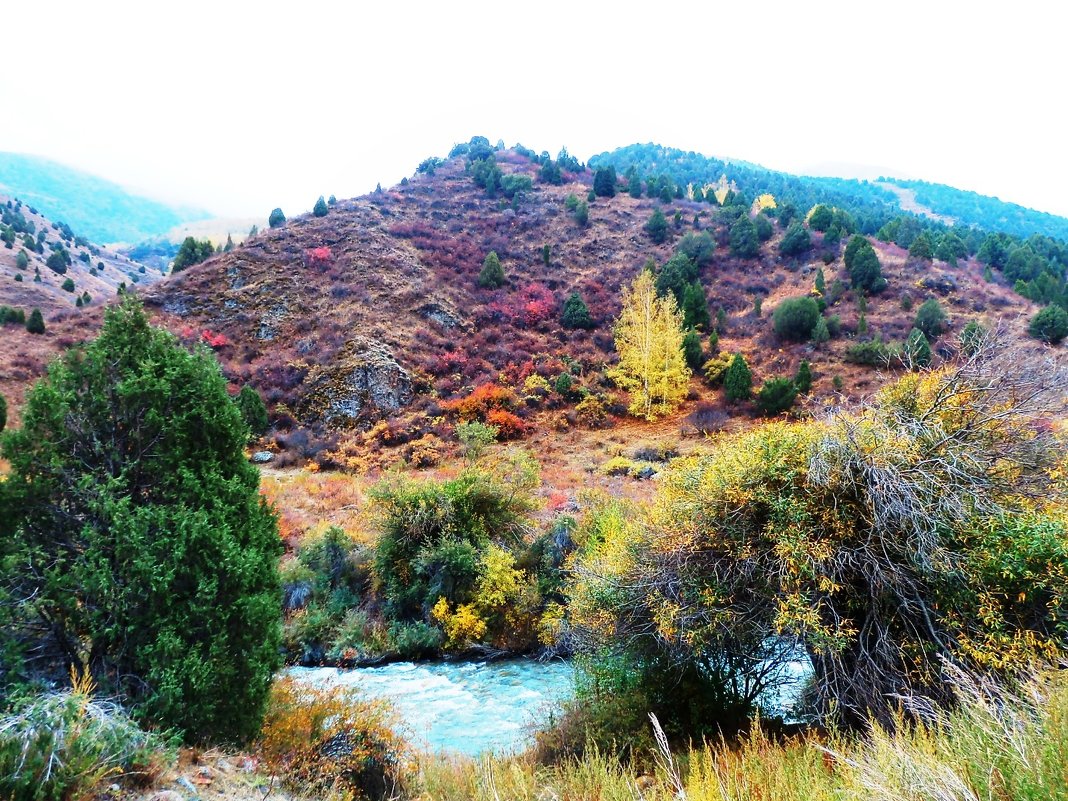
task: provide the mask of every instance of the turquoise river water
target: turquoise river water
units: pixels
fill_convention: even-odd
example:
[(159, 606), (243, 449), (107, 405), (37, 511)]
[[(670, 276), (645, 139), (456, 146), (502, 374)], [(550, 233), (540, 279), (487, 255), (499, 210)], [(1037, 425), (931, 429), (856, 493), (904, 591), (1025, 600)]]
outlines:
[(288, 672), (299, 680), (321, 685), (356, 687), (367, 696), (391, 700), (404, 724), (401, 731), (415, 744), (432, 751), (450, 751), (473, 755), (486, 751), (499, 753), (520, 750), (530, 743), (530, 731), (534, 724), (545, 722), (573, 693), (573, 669), (569, 663), (557, 661), (543, 663), (528, 658), (488, 662), (396, 663), (380, 667), (353, 669), (317, 668), (291, 668)]

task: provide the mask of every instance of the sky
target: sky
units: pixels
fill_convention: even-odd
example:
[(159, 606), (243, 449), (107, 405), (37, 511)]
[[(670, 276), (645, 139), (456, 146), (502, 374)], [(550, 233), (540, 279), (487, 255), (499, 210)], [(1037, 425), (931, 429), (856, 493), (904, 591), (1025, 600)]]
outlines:
[(319, 195), (353, 196), (396, 183), (428, 155), (444, 156), (454, 143), (478, 135), (556, 154), (562, 145), (579, 158), (635, 142), (650, 142), (807, 174), (899, 175), (948, 184), (1068, 217), (1068, 160), (1064, 156), (1063, 36), (1068, 10), (1053, 2), (870, 1), (645, 3), (507, 2), (309, 2), (36, 0), (3, 7), (3, 60), (0, 64), (0, 150), (33, 153), (90, 171), (147, 195), (229, 216), (262, 216), (278, 205), (289, 215), (309, 210)]

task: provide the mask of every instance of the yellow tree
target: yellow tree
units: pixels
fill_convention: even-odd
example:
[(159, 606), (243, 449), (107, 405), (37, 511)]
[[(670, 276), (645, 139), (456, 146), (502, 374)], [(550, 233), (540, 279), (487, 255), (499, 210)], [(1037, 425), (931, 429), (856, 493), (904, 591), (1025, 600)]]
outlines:
[(671, 292), (665, 297), (657, 297), (652, 274), (644, 269), (629, 290), (625, 291), (622, 311), (616, 323), (614, 334), (620, 363), (608, 373), (620, 387), (633, 394), (629, 408), (630, 413), (650, 420), (674, 410), (686, 395), (690, 372), (683, 353), (682, 315)]

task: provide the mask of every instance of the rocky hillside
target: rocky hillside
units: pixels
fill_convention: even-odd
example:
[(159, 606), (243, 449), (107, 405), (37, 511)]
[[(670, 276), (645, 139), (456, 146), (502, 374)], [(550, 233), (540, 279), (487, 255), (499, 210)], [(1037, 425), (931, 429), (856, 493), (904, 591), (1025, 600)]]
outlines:
[[(811, 231), (812, 247), (799, 256), (784, 259), (778, 251), (784, 231), (776, 224), (754, 258), (731, 255), (728, 211), (683, 199), (666, 202), (622, 193), (590, 200), (585, 225), (568, 206), (586, 201), (595, 177), (590, 170), (563, 171), (560, 186), (539, 181), (541, 165), (519, 151), (496, 153), (502, 176), (527, 176), (532, 185), (509, 199), (476, 186), (460, 155), (390, 190), (335, 204), (325, 215), (296, 218), (145, 292), (162, 321), (186, 339), (211, 343), (235, 385), (250, 383), (262, 392), (278, 426), (350, 433), (341, 438), (357, 452), (376, 422), (373, 445), (407, 445), (449, 435), (449, 416), (464, 403), (506, 409), (519, 420), (499, 417), (512, 434), (620, 421), (624, 407), (603, 371), (615, 358), (612, 330), (623, 289), (650, 258), (661, 268), (689, 234), (712, 237), (716, 251), (699, 271), (721, 351), (744, 353), (758, 383), (773, 376), (792, 376), (803, 359), (811, 362), (815, 378), (806, 406), (860, 398), (880, 385), (876, 369), (847, 361), (847, 352), (858, 339), (905, 340), (922, 301), (936, 297), (948, 316), (947, 331), (935, 344), (936, 355), (953, 351), (955, 336), (968, 321), (1003, 322), (1020, 337), (1035, 306), (996, 281), (983, 279), (984, 266), (964, 258), (955, 266), (911, 257), (898, 246), (875, 242), (888, 289), (867, 299), (864, 312), (850, 287), (839, 246)], [(825, 273), (827, 317), (836, 316), (840, 333), (822, 345), (783, 342), (774, 331), (770, 314), (782, 299), (811, 293), (819, 268)], [(699, 404), (712, 429), (752, 412), (748, 407), (727, 407), (719, 395), (695, 377), (687, 412)], [(591, 310), (593, 329), (565, 329), (560, 322), (562, 303), (577, 291)], [(478, 275), (490, 250), (500, 257), (506, 280), (501, 288), (480, 288)], [(656, 209), (669, 221), (666, 241), (655, 244), (645, 226)], [(602, 410), (579, 405), (587, 394), (600, 399)], [(503, 402), (490, 397), (498, 389), (510, 394)], [(569, 377), (560, 393), (556, 382), (565, 372)]]

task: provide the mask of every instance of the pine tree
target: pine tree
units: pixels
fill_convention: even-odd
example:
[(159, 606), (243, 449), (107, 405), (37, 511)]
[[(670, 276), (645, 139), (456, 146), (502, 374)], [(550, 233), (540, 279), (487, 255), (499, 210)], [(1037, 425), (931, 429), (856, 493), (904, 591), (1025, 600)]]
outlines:
[(480, 287), (493, 289), (498, 288), (504, 284), (505, 280), (504, 271), (498, 256), (495, 251), (490, 251), (484, 261), (482, 269), (478, 277), (478, 284)]
[(738, 257), (747, 258), (755, 257), (759, 252), (759, 239), (754, 225), (747, 215), (742, 215), (731, 228), (730, 235), (730, 249), (732, 254)]
[(629, 410), (632, 414), (651, 420), (674, 410), (685, 397), (691, 372), (686, 363), (683, 348), (682, 318), (673, 296), (658, 297), (651, 274), (643, 269), (624, 296), (622, 310), (615, 327), (615, 341), (620, 363), (608, 373), (621, 388), (633, 394)]
[(280, 208), (275, 208), (270, 213), (268, 222), (270, 228), (278, 228), (284, 225), (286, 221), (285, 215)]
[(824, 273), (822, 267), (818, 267), (814, 283), (815, 290), (822, 296), (826, 296), (826, 286)]
[[(864, 237), (854, 236), (846, 248), (847, 267), (850, 273), (851, 281), (854, 289), (875, 293), (879, 292), (886, 286), (886, 282), (881, 273), (881, 265), (873, 247)], [(852, 255), (849, 255), (850, 248), (854, 248)]]
[(793, 380), (798, 392), (802, 394), (808, 393), (811, 388), (812, 382), (812, 376), (810, 364), (807, 360), (803, 360), (800, 364)]
[(683, 341), (683, 349), (685, 360), (690, 369), (696, 373), (700, 372), (705, 360), (700, 334), (691, 328), (686, 331)]
[(928, 261), (932, 260), (933, 252), (931, 242), (926, 233), (920, 233), (913, 241), (909, 248), (908, 252), (910, 257)]
[(642, 183), (636, 167), (632, 165), (627, 171), (626, 176), (628, 187), (628, 192), (631, 198), (640, 198), (642, 195)]
[(259, 393), (251, 386), (246, 384), (242, 386), (235, 400), (243, 420), (249, 429), (252, 437), (260, 436), (265, 432), (268, 426), (268, 415), (266, 407)]
[(752, 389), (752, 374), (742, 353), (736, 353), (733, 358), (726, 372), (724, 379), (724, 387), (726, 399), (731, 402), (747, 400), (751, 397)]
[(328, 213), (329, 210), (323, 196), (320, 195), (313, 208), (313, 215), (316, 217), (325, 217)]
[(711, 319), (708, 307), (706, 293), (700, 282), (695, 280), (686, 287), (683, 296), (683, 303), (684, 327), (703, 330), (707, 330), (711, 324)]
[(39, 308), (34, 308), (26, 322), (26, 329), (29, 333), (38, 334), (44, 334), (46, 329), (42, 314)]
[(666, 219), (660, 210), (656, 209), (651, 216), (645, 225), (645, 230), (655, 244), (662, 244), (667, 238), (668, 227)]
[(130, 297), (107, 311), (99, 338), (56, 363), (26, 397), (22, 429), (5, 435), (2, 450), (10, 465), (4, 492), (17, 514), (3, 523), (15, 529), (13, 561), (0, 560), (0, 587), (32, 600), (14, 621), (23, 640), (53, 661), (51, 670), (88, 669), (109, 691), (120, 693), (148, 722), (181, 731), (189, 741), (236, 741), (257, 734), (273, 674), (280, 665), (280, 585), (277, 568), (282, 549), (274, 514), (259, 494), (259, 474), (242, 453), (248, 431), (229, 396), (218, 363), (207, 349), (187, 350), (168, 332), (151, 327), (137, 300)]
[(577, 291), (571, 294), (564, 303), (561, 315), (561, 325), (566, 328), (573, 329), (590, 329), (594, 327), (594, 322), (591, 317), (587, 305)]
[(231, 252), (235, 246), (231, 236), (228, 232), (227, 238), (225, 244), (223, 248), (223, 252)]
[(596, 168), (593, 186), (593, 190), (597, 196), (606, 197), (615, 197), (617, 179), (615, 169), (612, 165)]
[(904, 353), (908, 366), (914, 368), (925, 367), (931, 363), (932, 353), (928, 339), (920, 329), (913, 328), (905, 342)]
[(821, 316), (817, 321), (812, 331), (811, 339), (814, 344), (819, 345), (829, 341), (830, 337), (829, 327), (825, 318)]

